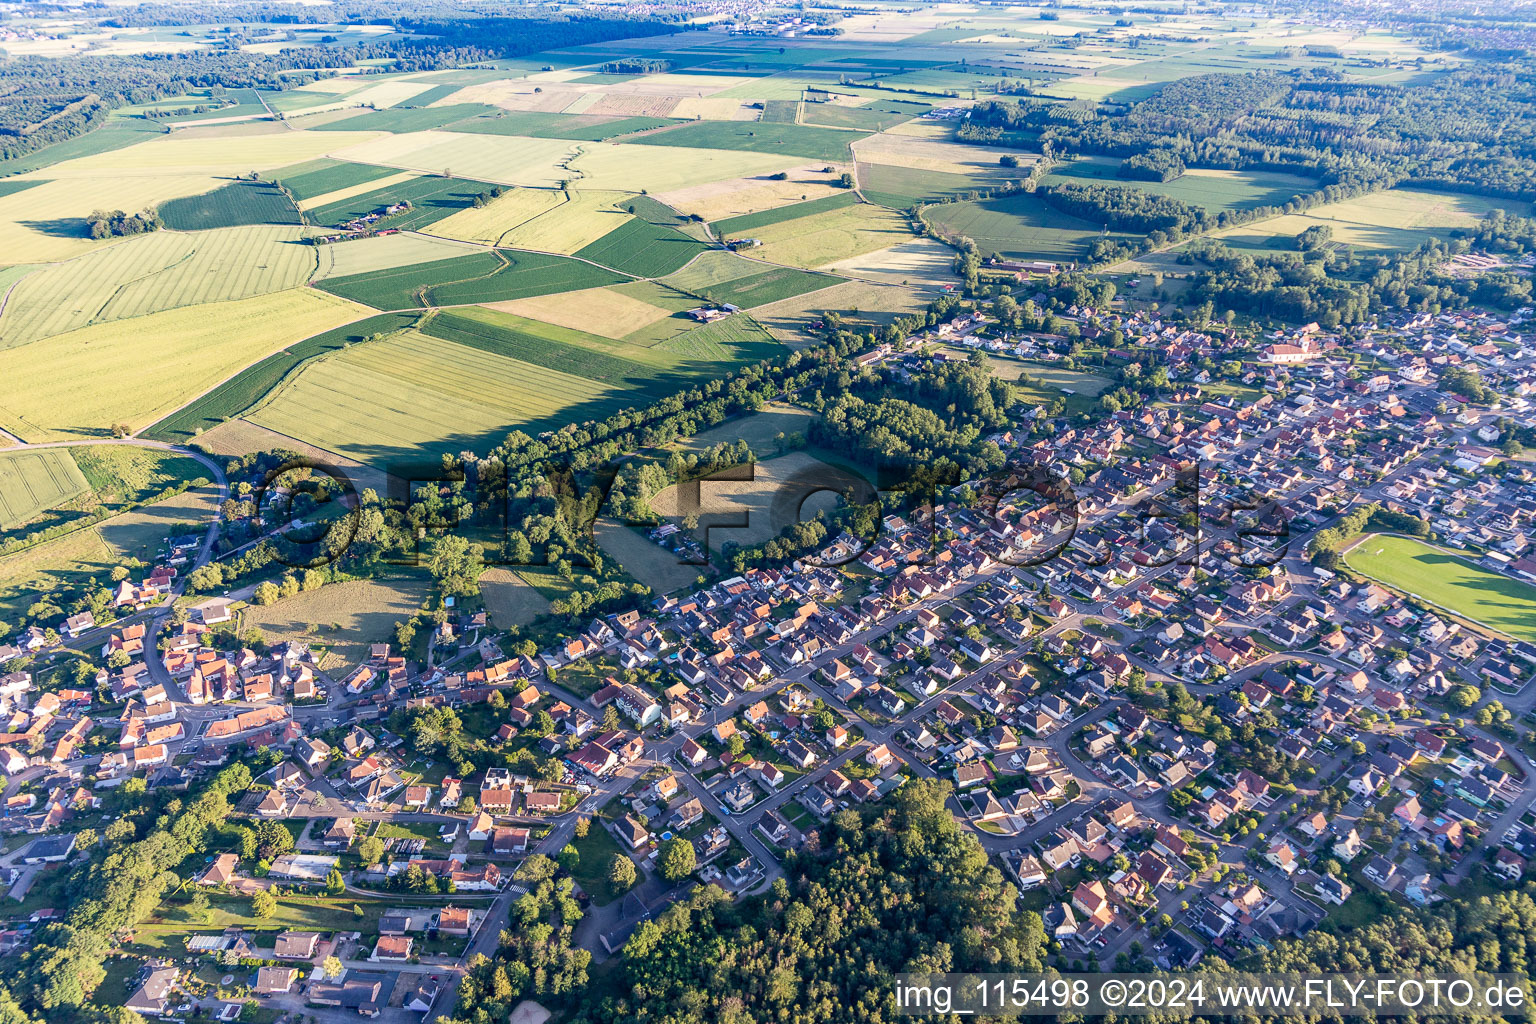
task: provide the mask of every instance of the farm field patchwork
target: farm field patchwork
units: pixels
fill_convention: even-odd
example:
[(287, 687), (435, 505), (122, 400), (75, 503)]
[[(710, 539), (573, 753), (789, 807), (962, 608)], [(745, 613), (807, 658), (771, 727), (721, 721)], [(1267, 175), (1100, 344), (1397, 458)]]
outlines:
[(0, 349), (13, 347), (97, 323), (120, 320), (202, 303), (234, 300), (298, 287), (308, 281), (315, 269), (315, 248), (297, 242), (303, 230), (297, 227), (253, 226), (185, 234), (162, 231), (123, 240), (83, 256), (36, 271), (14, 286), (0, 318)]
[(934, 171), (955, 174), (996, 173), (1002, 170), (999, 160), (1004, 154), (1018, 157), (1020, 167), (1010, 169), (1014, 176), (1023, 177), (1038, 155), (1022, 150), (888, 134), (869, 135), (855, 144), (852, 150), (860, 163), (888, 164), (909, 169)]
[(203, 195), (175, 199), (163, 205), (159, 211), (166, 227), (175, 230), (192, 231), (252, 224), (299, 224), (303, 221), (292, 201), (276, 187), (264, 182), (235, 182)]
[(823, 266), (911, 239), (912, 232), (904, 218), (883, 208), (868, 204), (859, 204), (808, 217), (781, 222), (755, 230), (754, 235), (764, 244), (753, 252), (774, 262), (810, 268)]
[(641, 399), (628, 390), (437, 337), (407, 330), (382, 341), (359, 345), (310, 364), (247, 417), (253, 422), (364, 463), (387, 465), (391, 460), (433, 458), (442, 450), (484, 450), (517, 427), (534, 433), (641, 403)]
[(350, 276), (427, 262), (433, 262), (481, 251), (479, 247), (472, 244), (414, 232), (351, 239), (314, 247), (319, 265), (314, 279)]
[(770, 174), (790, 169), (804, 162), (798, 157), (723, 149), (708, 149), (608, 143), (579, 144), (579, 153), (569, 161), (569, 171), (562, 172), (561, 177), (574, 177), (579, 188), (646, 192), (660, 194), (722, 180)]
[[(475, 102), (435, 107), (402, 107), (370, 111), (315, 129), (320, 131), (341, 132), (385, 132), (401, 134), (431, 130), (474, 116), (495, 113), (495, 109)], [(350, 102), (361, 102), (362, 94), (349, 97)]]
[(322, 281), (317, 286), (333, 293), (383, 310), (502, 301), (618, 283), (625, 278), (587, 263), (555, 255), (498, 250)]
[(711, 222), (746, 216), (788, 205), (848, 193), (835, 184), (838, 175), (825, 172), (825, 164), (814, 164), (788, 169), (783, 180), (771, 175), (723, 179), (658, 194), (654, 197), (686, 216), (696, 216)]
[(488, 245), (504, 244), (512, 231), (546, 212), (567, 202), (567, 195), (563, 190), (540, 188), (514, 187), (505, 190), (502, 195), (477, 208), (472, 206), (431, 225), (431, 235)]
[(659, 117), (625, 117), (554, 113), (534, 111), (504, 111), (494, 115), (476, 117), (449, 124), (446, 130), (469, 133), (523, 136), (533, 138), (560, 139), (572, 141), (605, 141), (641, 131), (646, 131), (679, 123), (675, 119)]
[(857, 171), (861, 194), (869, 201), (897, 210), (906, 210), (920, 201), (936, 201), (948, 198), (958, 198), (976, 190), (993, 187), (1002, 177), (998, 172), (977, 172), (964, 174), (939, 171), (914, 169), (890, 164), (860, 162)]
[(169, 174), (149, 176), (116, 176), (40, 181), (36, 187), (0, 197), (0, 251), (8, 254), (5, 258), (39, 262), (62, 260), (113, 243), (109, 240), (90, 239), (85, 218), (98, 209), (138, 212), (175, 198), (207, 192), (224, 184), (211, 176)]
[(459, 176), (510, 185), (554, 187), (566, 180), (580, 177), (564, 165), (583, 145), (602, 146), (598, 143), (585, 144), (561, 140), (463, 133), (435, 130), (399, 135), (388, 135), (336, 152), (347, 159), (440, 175), (446, 170)]
[(667, 130), (625, 140), (626, 144), (655, 146), (734, 150), (843, 162), (850, 160), (849, 146), (864, 136), (861, 132), (770, 122), (695, 121)]
[(81, 157), (48, 167), (49, 178), (96, 178), (133, 172), (164, 172), (180, 174), (231, 177), (314, 159), (340, 148), (364, 142), (374, 133), (289, 131), (275, 134), (202, 136), (158, 135), (123, 149)]
[[(677, 317), (678, 311), (698, 305), (697, 300), (648, 281), (560, 293), (490, 304), (490, 308), (544, 322), (590, 332), (607, 338), (631, 340), (629, 336), (661, 323), (675, 325), (661, 337), (668, 337), (692, 325), (694, 321)], [(660, 294), (634, 292), (630, 289), (648, 285)]]
[(705, 244), (664, 225), (653, 224), (639, 217), (632, 217), (628, 221), (574, 253), (576, 257), (641, 277), (659, 277), (678, 270), (707, 248)]
[(804, 202), (790, 204), (759, 212), (712, 222), (712, 228), (732, 237), (740, 237), (764, 227), (800, 217), (825, 213), (858, 203), (858, 197), (853, 191), (845, 190), (824, 197)]
[(183, 444), (227, 422), (253, 406), (305, 362), (377, 335), (387, 335), (414, 325), (422, 314), (411, 312), (380, 314), (301, 340), (248, 367), (144, 431), (143, 436), (151, 439)]
[[(551, 190), (534, 193), (538, 198), (520, 200), (518, 209), (527, 208), (544, 201), (545, 196), (557, 197), (556, 204), (512, 227), (502, 236), (501, 243), (510, 247), (571, 255), (628, 223), (631, 216), (618, 205), (626, 198), (623, 193), (610, 191), (569, 191)], [(489, 204), (493, 208), (501, 199)]]
[(954, 251), (936, 240), (924, 238), (912, 238), (889, 247), (828, 265), (824, 269), (831, 273), (889, 284), (910, 285), (934, 288), (957, 284), (958, 280), (953, 271)]
[(367, 309), (307, 287), (252, 298), (181, 308), (142, 316), (128, 322), (97, 324), (17, 348), (0, 351), (0, 379), (33, 381), (33, 386), (8, 393), (0, 407), (0, 427), (31, 441), (101, 436), (119, 422), (137, 431), (284, 344), (365, 316)]
[(391, 168), (324, 158), (275, 170), (268, 177), (280, 183), (300, 202), (391, 176), (397, 172)]
[(1516, 639), (1536, 642), (1536, 586), (1479, 567), (1461, 555), (1410, 538), (1384, 534), (1367, 536), (1344, 555), (1347, 566), (1400, 592), (1418, 597), (1446, 610)]
[(493, 186), (487, 183), (466, 179), (438, 176), (419, 176), (308, 210), (309, 219), (318, 224), (338, 226), (403, 202), (409, 202), (412, 206), (402, 213), (391, 215), (379, 222), (379, 227), (403, 230), (417, 230), (472, 206), (475, 197), (489, 191)]

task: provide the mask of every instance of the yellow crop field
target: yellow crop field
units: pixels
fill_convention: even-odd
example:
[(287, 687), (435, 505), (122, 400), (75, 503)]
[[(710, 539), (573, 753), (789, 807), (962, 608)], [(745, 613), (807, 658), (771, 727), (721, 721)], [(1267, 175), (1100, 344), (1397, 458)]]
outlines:
[(8, 389), (0, 408), (0, 426), (30, 442), (99, 435), (118, 422), (140, 430), (250, 364), (288, 344), (369, 315), (373, 311), (316, 289), (300, 288), (265, 296), (182, 308), (144, 316), (125, 323), (98, 324), (0, 353), (0, 380), (23, 382), (21, 387)]
[(734, 98), (708, 97), (684, 97), (674, 106), (670, 116), (686, 119), (723, 120), (748, 121), (756, 119), (760, 112), (746, 101)]
[(510, 231), (552, 209), (565, 204), (565, 193), (556, 189), (512, 188), (483, 207), (464, 209), (430, 226), (429, 231), (434, 235), (495, 246)]
[(755, 229), (754, 234), (765, 243), (753, 253), (768, 261), (810, 268), (820, 267), (911, 240), (913, 236), (904, 218), (883, 208), (862, 204)]
[(361, 461), (371, 461), (383, 450), (418, 456), (499, 439), (513, 426), (555, 417), (568, 407), (600, 402), (614, 392), (612, 386), (407, 330), (378, 342), (358, 345), (311, 364), (246, 417), (252, 422)]
[(672, 316), (673, 312), (610, 288), (602, 287), (488, 304), (489, 308), (615, 339), (620, 339), (653, 323)]
[(110, 243), (91, 239), (86, 235), (84, 219), (96, 209), (138, 212), (168, 200), (208, 192), (225, 183), (206, 175), (167, 174), (163, 176), (79, 178), (51, 181), (0, 198), (0, 250), (6, 262), (46, 262), (67, 259)]
[(305, 211), (315, 209), (331, 203), (343, 201), (378, 189), (392, 187), (419, 177), (418, 173), (410, 171), (403, 171), (399, 173), (349, 186), (303, 200), (296, 204), (300, 210)]
[(396, 80), (370, 85), (348, 97), (351, 102), (362, 104), (369, 104), (380, 109), (394, 106), (419, 94), (432, 87), (430, 83), (419, 81)]
[(582, 143), (579, 155), (569, 164), (576, 172), (577, 186), (583, 188), (662, 193), (723, 179), (771, 174), (803, 164), (803, 158), (729, 150), (715, 150), (683, 147), (623, 145), (599, 143)]
[(957, 284), (957, 279), (953, 271), (954, 251), (941, 243), (928, 238), (910, 238), (889, 247), (830, 264), (825, 269), (836, 274), (888, 284), (932, 285)]
[(452, 258), (483, 250), (477, 245), (411, 232), (401, 234), (354, 239), (316, 247), (319, 263), (315, 280), (345, 276)]
[(623, 194), (609, 191), (583, 191), (569, 193), (570, 199), (502, 235), (501, 244), (511, 247), (572, 254), (622, 225), (630, 218), (629, 214), (614, 205), (624, 198)]
[(1304, 213), (1276, 217), (1219, 232), (1216, 237), (1236, 248), (1293, 248), (1288, 240), (1308, 228), (1321, 225), (1331, 228), (1333, 242), (1370, 249), (1411, 249), (1432, 237), (1445, 238), (1452, 228), (1473, 228), (1489, 212), (1498, 208), (1514, 215), (1529, 215), (1530, 205), (1513, 201), (1502, 201), (1464, 194), (1435, 193), (1401, 188), (1375, 192), (1345, 201), (1316, 207)]
[(298, 226), (258, 225), (187, 233), (163, 231), (129, 239), (30, 274), (12, 290), (0, 320), (0, 348), (14, 347), (97, 323), (125, 319), (184, 306), (238, 299), (297, 287), (307, 282), (316, 269), (316, 248), (296, 243), (305, 230)]
[(301, 162), (378, 137), (378, 132), (319, 132), (291, 131), (278, 134), (247, 135), (235, 133), (227, 137), (187, 137), (177, 134), (155, 136), (145, 142), (114, 151), (82, 157), (51, 166), (35, 176), (50, 178), (96, 178), (114, 174), (131, 175), (162, 171), (185, 175), (234, 175)]
[[(993, 172), (1000, 171), (999, 159), (1002, 155), (1011, 154), (1019, 158), (1022, 169), (1034, 163), (1037, 155), (1021, 150), (1008, 150), (997, 147), (961, 144), (931, 138), (878, 134), (861, 139), (853, 144), (854, 155), (858, 161), (888, 164), (907, 168), (961, 174), (972, 173), (983, 170)], [(1021, 176), (1028, 171), (1019, 170), (1016, 176)]]
[(448, 170), (455, 176), (505, 184), (553, 186), (576, 175), (558, 166), (576, 150), (577, 144), (564, 140), (431, 131), (384, 136), (337, 152), (338, 158), (438, 173)]
[(814, 163), (790, 169), (786, 180), (775, 180), (770, 176), (741, 177), (699, 184), (659, 194), (655, 197), (681, 213), (698, 215), (711, 222), (762, 211), (804, 200), (813, 200), (843, 191), (829, 183), (832, 176), (822, 173), (823, 163)]

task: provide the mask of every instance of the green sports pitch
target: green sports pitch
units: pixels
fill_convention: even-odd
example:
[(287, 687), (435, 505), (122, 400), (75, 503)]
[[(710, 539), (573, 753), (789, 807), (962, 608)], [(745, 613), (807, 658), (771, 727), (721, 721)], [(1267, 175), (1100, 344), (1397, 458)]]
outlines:
[(1536, 641), (1536, 587), (1505, 575), (1482, 568), (1463, 557), (1409, 538), (1389, 535), (1370, 535), (1345, 554), (1347, 566), (1391, 588), (1425, 600), (1455, 614), (1517, 639)]

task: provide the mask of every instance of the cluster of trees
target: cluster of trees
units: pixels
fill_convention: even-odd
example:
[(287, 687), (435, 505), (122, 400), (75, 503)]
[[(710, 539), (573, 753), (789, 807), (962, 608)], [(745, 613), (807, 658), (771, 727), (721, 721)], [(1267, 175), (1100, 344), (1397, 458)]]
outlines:
[(1380, 506), (1375, 503), (1369, 503), (1351, 511), (1342, 517), (1335, 525), (1317, 532), (1309, 543), (1308, 554), (1313, 564), (1331, 570), (1337, 567), (1341, 560), (1342, 549), (1364, 530)]
[(1182, 175), (1186, 169), (1184, 162), (1170, 149), (1158, 148), (1142, 153), (1135, 153), (1123, 160), (1117, 170), (1117, 176), (1124, 179), (1163, 182), (1171, 181)]
[(499, 946), (493, 958), (478, 954), (471, 958), (459, 988), (458, 1015), (448, 1024), (501, 1024), (521, 1000), (529, 997), (546, 1003), (578, 999), (587, 986), (591, 952), (573, 945), (572, 937), (583, 914), (573, 894), (574, 881), (568, 877), (556, 879), (557, 866), (546, 856), (536, 853), (519, 866), (516, 880), (529, 891), (512, 906), (510, 926), (501, 933)]
[(1422, 84), (1385, 85), (1351, 81), (1331, 70), (1193, 76), (1173, 82), (1125, 111), (1027, 99), (1017, 102), (993, 100), (977, 104), (961, 133), (967, 141), (1014, 145), (1046, 140), (1063, 152), (1092, 153), (1129, 158), (1155, 150), (1188, 166), (1281, 171), (1309, 176), (1323, 183), (1354, 181), (1380, 187), (1407, 183), (1513, 197), (1529, 194), (1536, 180), (1536, 60), (1525, 54), (1511, 59), (1470, 63)]
[(623, 982), (604, 992), (576, 993), (573, 1019), (581, 1024), (639, 1024), (679, 1020), (883, 1021), (897, 1019), (890, 976), (901, 971), (1000, 971), (1040, 969), (1044, 937), (1038, 916), (1017, 912), (1015, 893), (974, 837), (962, 832), (943, 802), (951, 790), (946, 782), (910, 780), (880, 807), (840, 812), (824, 830), (820, 850), (788, 859), (787, 874), (759, 899), (733, 904), (717, 886), (703, 886), (653, 920), (642, 923), (625, 946), (619, 968)]
[[(165, 893), (179, 882), (174, 872), (188, 856), (203, 851), (208, 830), (224, 822), (232, 810), (231, 799), (249, 787), (252, 778), (248, 765), (237, 763), (219, 772), (199, 794), (184, 802), (178, 797), (160, 806), (152, 819), (149, 813), (113, 822), (105, 834), (105, 853), (74, 869), (62, 890), (71, 900), (62, 917), (39, 931), (32, 947), (25, 953), (19, 974), (13, 975), (14, 995), (27, 1011), (42, 1011), (50, 1019), (79, 1012), (104, 977), (103, 959), (114, 950), (119, 936), (150, 915)], [(147, 826), (142, 836), (136, 835), (140, 826)], [(0, 991), (0, 1003), (8, 998)]]
[(139, 235), (157, 230), (163, 225), (157, 211), (150, 209), (137, 214), (127, 214), (120, 210), (108, 212), (98, 210), (91, 213), (86, 219), (86, 226), (91, 239), (101, 239), (109, 237)]
[(1036, 193), (1052, 206), (1072, 216), (1118, 230), (1147, 234), (1160, 230), (1175, 239), (1183, 234), (1206, 230), (1209, 218), (1205, 210), (1173, 198), (1133, 187), (1091, 184), (1064, 183), (1039, 189)]
[(654, 74), (668, 72), (673, 66), (671, 60), (633, 56), (604, 62), (599, 69), (604, 73), (613, 74)]

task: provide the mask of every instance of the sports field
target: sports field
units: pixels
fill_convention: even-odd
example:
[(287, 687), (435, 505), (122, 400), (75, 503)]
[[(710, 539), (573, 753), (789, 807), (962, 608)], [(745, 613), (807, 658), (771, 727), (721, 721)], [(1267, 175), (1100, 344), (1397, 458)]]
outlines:
[(9, 348), (87, 326), (203, 303), (235, 300), (295, 288), (307, 282), (316, 268), (316, 249), (298, 242), (303, 230), (296, 226), (263, 225), (227, 228), (190, 234), (161, 231), (126, 239), (83, 256), (36, 271), (17, 284), (7, 300), (0, 321), (0, 348)]
[(366, 315), (367, 309), (314, 289), (302, 288), (246, 299), (187, 307), (143, 316), (124, 323), (97, 324), (31, 344), (0, 351), (0, 380), (26, 380), (29, 387), (8, 390), (0, 407), (0, 427), (31, 441), (104, 436), (114, 424), (125, 423), (138, 430), (282, 346)]
[(1480, 567), (1461, 556), (1410, 538), (1388, 535), (1368, 535), (1345, 554), (1345, 563), (1351, 568), (1405, 594), (1411, 595), (1518, 640), (1536, 641), (1536, 587), (1504, 575)]
[(0, 530), (10, 530), (48, 509), (53, 508), (83, 493), (89, 485), (67, 449), (41, 449), (33, 451), (0, 452)]
[(626, 280), (622, 276), (582, 262), (555, 255), (500, 250), (344, 277), (330, 278), (317, 284), (323, 289), (382, 310), (501, 301), (617, 283)]

